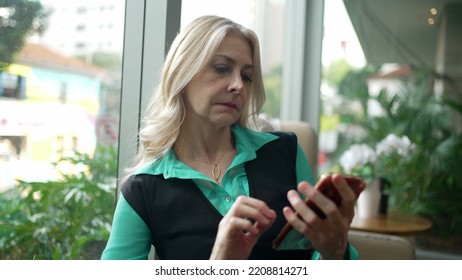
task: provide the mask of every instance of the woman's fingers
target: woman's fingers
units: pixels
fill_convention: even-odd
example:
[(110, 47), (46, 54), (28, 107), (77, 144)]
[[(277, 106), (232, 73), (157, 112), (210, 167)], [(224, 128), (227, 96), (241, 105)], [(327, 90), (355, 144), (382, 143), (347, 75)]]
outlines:
[(258, 236), (269, 228), (277, 217), (275, 211), (269, 208), (264, 202), (254, 198), (241, 196), (236, 199), (236, 200), (232, 207), (222, 220), (220, 223), (220, 227), (232, 234), (232, 232), (256, 235)]
[(235, 217), (244, 219), (249, 221), (253, 221), (253, 223), (258, 223), (264, 225), (269, 224), (273, 222), (276, 216), (275, 211), (269, 208), (263, 201), (251, 197), (239, 196), (234, 204), (231, 208), (229, 213), (230, 217)]
[(335, 188), (338, 193), (340, 197), (340, 205), (338, 206), (327, 196), (307, 183), (308, 182), (301, 182), (298, 186), (298, 190), (302, 194), (319, 208), (327, 217), (331, 216), (344, 216), (350, 218), (354, 215), (354, 207), (357, 197), (353, 190), (350, 187), (342, 176), (338, 174), (335, 174), (330, 177), (331, 181), (330, 187)]
[[(334, 215), (338, 210), (338, 209), (334, 202), (328, 198), (318, 190), (306, 182), (301, 182), (298, 186), (298, 191), (306, 197), (302, 200), (296, 191), (289, 192), (288, 198), (294, 208), (307, 223), (314, 223), (319, 222), (319, 218), (325, 219), (325, 216)], [(305, 200), (309, 200), (312, 208), (308, 207)]]
[[(290, 190), (287, 195), (287, 197), (290, 203), (294, 210), (297, 214), (299, 218), (303, 220), (307, 223), (313, 223), (316, 218), (316, 213), (306, 205), (306, 203), (295, 190)], [(309, 193), (310, 191), (306, 192)]]
[(301, 217), (294, 212), (292, 208), (288, 207), (283, 207), (283, 212), (284, 216), (286, 219), (292, 226), (294, 228), (299, 232), (306, 236), (311, 236), (315, 232), (313, 228), (309, 226), (309, 224), (304, 221)]
[(211, 255), (211, 259), (243, 259), (248, 258), (253, 247), (262, 233), (266, 231), (272, 224), (276, 217), (275, 211), (271, 209), (262, 201), (249, 197), (242, 196), (237, 198), (232, 207), (220, 222), (216, 239)]
[(331, 179), (335, 188), (336, 188), (341, 197), (341, 199), (340, 210), (347, 216), (353, 218), (354, 214), (354, 208), (357, 198), (357, 196), (351, 187), (348, 185), (346, 180), (342, 176), (338, 174), (334, 174)]
[[(348, 228), (354, 213), (354, 204), (356, 200), (356, 195), (341, 175), (335, 174), (329, 178), (330, 187), (335, 188), (341, 199), (339, 206), (326, 195), (306, 182), (301, 182), (298, 186), (298, 192), (294, 190), (289, 191), (287, 195), (289, 201), (293, 209), (287, 207), (283, 209), (284, 216), (291, 225), (297, 230), (311, 240), (312, 244), (321, 254), (325, 258), (341, 258), (346, 249)], [(306, 201), (310, 201), (308, 206)], [(321, 211), (321, 215), (316, 214)]]
[(230, 217), (227, 223), (229, 227), (238, 229), (243, 232), (252, 234), (257, 235), (260, 233), (260, 230), (254, 226), (254, 222), (249, 219), (242, 218), (238, 217)]

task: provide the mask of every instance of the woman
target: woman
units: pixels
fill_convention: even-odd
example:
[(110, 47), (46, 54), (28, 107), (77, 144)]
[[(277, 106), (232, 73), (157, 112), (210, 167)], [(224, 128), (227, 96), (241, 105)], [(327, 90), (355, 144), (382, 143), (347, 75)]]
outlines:
[[(355, 257), (356, 251), (347, 243), (347, 234), (353, 215), (355, 196), (341, 176), (336, 174), (332, 179), (343, 199), (342, 206), (338, 207), (312, 187), (314, 179), (307, 161), (293, 134), (256, 132), (247, 128), (249, 122), (258, 115), (265, 99), (261, 70), (258, 39), (252, 31), (227, 19), (213, 16), (207, 16), (196, 19), (177, 35), (166, 58), (160, 84), (147, 109), (142, 128), (139, 133), (140, 149), (136, 165), (130, 169), (122, 183), (121, 195), (115, 212), (112, 232), (102, 259), (146, 259), (152, 243), (155, 247), (157, 256), (162, 259), (338, 259)], [(278, 250), (272, 249), (271, 243), (287, 220), (304, 237), (303, 241)], [(299, 194), (312, 199), (327, 215), (327, 219), (321, 219), (305, 205)], [(293, 189), (298, 185), (298, 192)]]

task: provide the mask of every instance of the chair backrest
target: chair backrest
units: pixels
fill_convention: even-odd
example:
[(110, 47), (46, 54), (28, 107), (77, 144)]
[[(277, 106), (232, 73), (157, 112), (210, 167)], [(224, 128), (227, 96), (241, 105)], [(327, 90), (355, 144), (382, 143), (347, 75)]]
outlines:
[(317, 178), (318, 145), (318, 139), (317, 134), (312, 126), (308, 122), (302, 121), (294, 121), (282, 120), (265, 117), (260, 117), (254, 122), (250, 122), (250, 127), (255, 130), (260, 131), (286, 131), (293, 132), (297, 135), (298, 142), (303, 150), (311, 166), (314, 177)]
[(348, 235), (349, 241), (358, 251), (360, 260), (411, 260), (416, 259), (415, 247), (413, 245), (409, 240), (403, 237), (399, 236), (384, 234), (365, 232), (354, 230), (350, 230)]
[(311, 166), (314, 177), (317, 178), (318, 149), (318, 139), (317, 134), (312, 126), (308, 122), (300, 121), (280, 121), (280, 130), (293, 132), (297, 135), (298, 141), (306, 156)]

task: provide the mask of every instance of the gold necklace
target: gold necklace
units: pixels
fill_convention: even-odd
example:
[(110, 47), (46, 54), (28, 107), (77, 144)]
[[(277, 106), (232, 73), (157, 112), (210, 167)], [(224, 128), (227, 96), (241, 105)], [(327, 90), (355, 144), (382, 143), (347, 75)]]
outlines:
[(208, 164), (213, 166), (212, 169), (212, 175), (216, 182), (219, 183), (219, 179), (221, 176), (221, 169), (219, 165), (220, 162), (228, 150), (231, 145), (229, 143), (226, 148), (220, 157), (219, 160), (215, 163), (208, 161), (197, 159), (193, 157), (189, 156), (179, 149), (178, 148), (174, 149), (180, 154), (185, 157), (194, 161)]

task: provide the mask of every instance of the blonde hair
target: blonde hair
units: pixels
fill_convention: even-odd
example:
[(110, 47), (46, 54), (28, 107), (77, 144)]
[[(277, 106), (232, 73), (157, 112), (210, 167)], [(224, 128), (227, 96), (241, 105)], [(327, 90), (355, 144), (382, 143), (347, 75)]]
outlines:
[(146, 164), (154, 162), (167, 153), (176, 141), (184, 118), (184, 107), (181, 92), (193, 78), (197, 74), (204, 68), (230, 31), (237, 32), (247, 39), (253, 54), (253, 81), (250, 92), (250, 96), (247, 108), (238, 120), (238, 124), (244, 127), (248, 127), (249, 117), (257, 118), (265, 99), (265, 95), (262, 78), (258, 37), (254, 32), (228, 19), (215, 16), (203, 16), (193, 21), (178, 34), (172, 44), (165, 60), (160, 83), (150, 100), (142, 121), (142, 127), (139, 132), (139, 150), (134, 166), (126, 170), (127, 174), (123, 181), (135, 171)]

